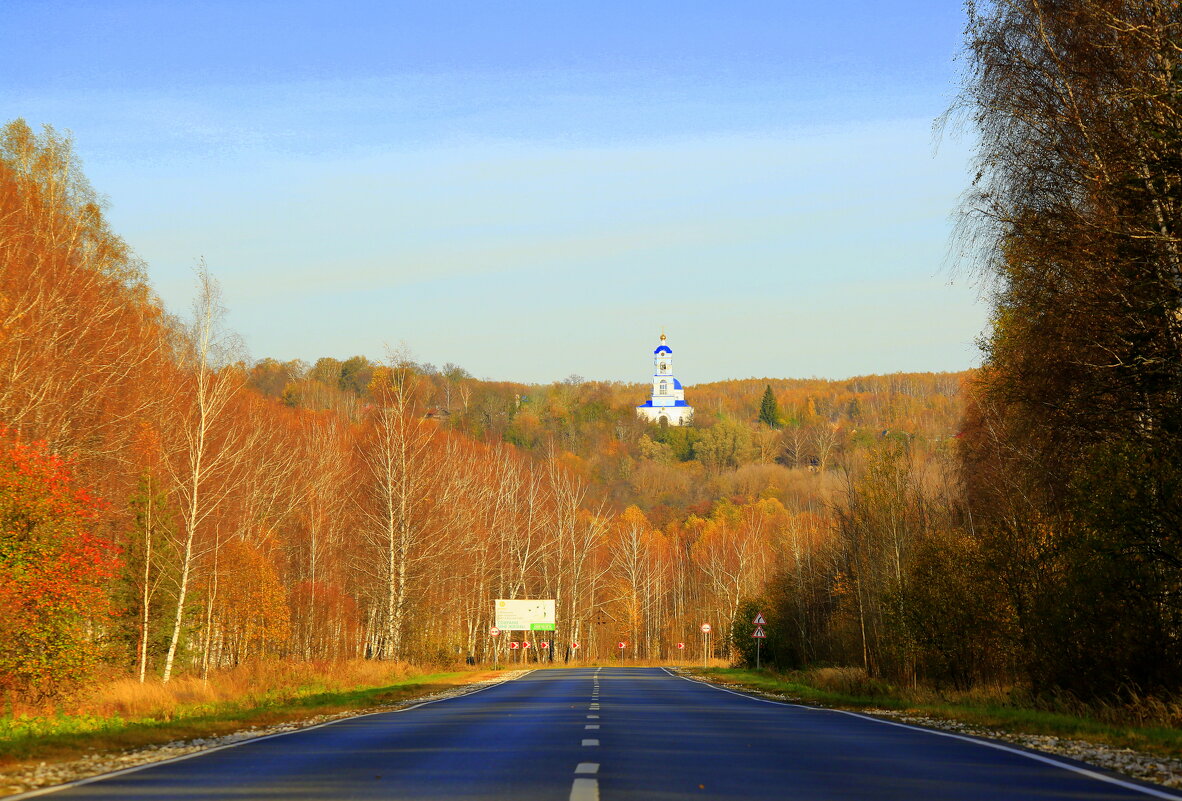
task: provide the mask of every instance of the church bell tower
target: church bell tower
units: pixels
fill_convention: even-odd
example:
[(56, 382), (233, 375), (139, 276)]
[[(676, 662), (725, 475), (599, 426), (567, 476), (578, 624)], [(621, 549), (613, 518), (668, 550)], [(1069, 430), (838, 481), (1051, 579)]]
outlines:
[(684, 391), (681, 383), (675, 378), (672, 363), (672, 351), (668, 344), (666, 335), (662, 332), (658, 346), (654, 351), (653, 389), (649, 401), (636, 407), (638, 415), (654, 422), (680, 426), (688, 424), (692, 419), (693, 410), (684, 399)]

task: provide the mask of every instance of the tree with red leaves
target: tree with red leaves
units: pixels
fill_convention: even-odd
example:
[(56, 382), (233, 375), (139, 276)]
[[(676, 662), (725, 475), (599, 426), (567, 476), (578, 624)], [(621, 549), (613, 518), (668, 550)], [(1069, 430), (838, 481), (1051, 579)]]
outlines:
[(49, 452), (42, 443), (22, 444), (10, 430), (0, 427), (0, 691), (10, 703), (16, 700), (38, 701), (52, 697), (86, 677), (99, 652), (93, 631), (112, 614), (105, 584), (119, 567), (116, 547), (97, 532), (106, 503), (75, 483), (70, 463)]

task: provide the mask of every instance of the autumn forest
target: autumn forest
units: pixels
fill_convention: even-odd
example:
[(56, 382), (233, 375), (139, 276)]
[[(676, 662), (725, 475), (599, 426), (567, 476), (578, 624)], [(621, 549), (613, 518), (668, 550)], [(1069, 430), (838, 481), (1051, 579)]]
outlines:
[[(48, 701), (113, 675), (160, 683), (257, 662), (397, 661), (427, 666), (611, 659), (752, 661), (751, 619), (758, 610), (770, 621), (762, 659), (778, 668), (850, 665), (889, 682), (965, 689), (984, 684), (1018, 687), (1030, 697), (1126, 700), (1182, 690), (1182, 432), (1182, 234), (1182, 116), (1177, 11), (1152, 2), (1118, 13), (1085, 1), (1074, 14), (1045, 17), (1020, 2), (977, 13), (969, 27), (970, 72), (957, 109), (980, 134), (980, 175), (966, 203), (958, 242), (978, 256), (994, 313), (979, 370), (863, 376), (839, 380), (762, 378), (688, 386), (696, 417), (684, 428), (651, 424), (635, 416), (646, 385), (569, 379), (544, 386), (478, 380), (457, 364), (427, 365), (408, 352), (284, 362), (248, 356), (226, 323), (216, 264), (195, 263), (192, 309), (175, 317), (155, 297), (144, 266), (109, 224), (66, 135), (15, 120), (0, 131), (0, 692), (8, 704)], [(523, 656), (489, 635), (495, 598), (555, 598), (559, 629)]]

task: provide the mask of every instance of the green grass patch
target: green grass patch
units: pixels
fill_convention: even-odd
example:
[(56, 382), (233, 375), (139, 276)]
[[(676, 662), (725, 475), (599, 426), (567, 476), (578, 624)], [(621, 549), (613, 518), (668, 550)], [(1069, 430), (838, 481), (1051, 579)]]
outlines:
[(114, 751), (178, 741), (221, 736), (246, 729), (302, 720), (318, 716), (382, 706), (427, 695), (489, 677), (489, 672), (462, 671), (409, 676), (381, 686), (331, 690), (318, 683), (309, 684), (295, 691), (265, 692), (242, 700), (179, 706), (160, 716), (132, 718), (87, 714), (21, 715), (0, 717), (0, 767), (36, 760), (64, 760), (95, 752)]
[(851, 710), (883, 709), (960, 722), (968, 725), (1014, 733), (1044, 735), (1088, 741), (1182, 758), (1182, 730), (1158, 726), (1116, 725), (1085, 717), (1006, 703), (943, 699), (931, 700), (915, 697), (907, 690), (896, 688), (884, 682), (865, 680), (851, 690), (842, 691), (809, 684), (807, 671), (780, 675), (771, 671), (728, 668), (694, 668), (689, 672), (709, 681), (733, 685), (753, 691), (780, 694), (795, 702)]

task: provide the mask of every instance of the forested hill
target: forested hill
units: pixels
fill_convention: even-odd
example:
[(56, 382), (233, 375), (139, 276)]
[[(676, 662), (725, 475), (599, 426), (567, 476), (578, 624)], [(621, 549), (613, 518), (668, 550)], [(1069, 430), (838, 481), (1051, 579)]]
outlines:
[[(696, 413), (692, 427), (666, 428), (638, 419), (634, 407), (648, 398), (649, 384), (585, 381), (577, 377), (545, 385), (477, 380), (456, 365), (409, 364), (423, 380), (425, 409), (448, 427), (489, 443), (504, 442), (542, 458), (555, 456), (601, 491), (602, 497), (619, 509), (633, 504), (664, 519), (707, 507), (722, 497), (740, 502), (761, 496), (790, 502), (792, 493), (816, 499), (826, 473), (860, 458), (859, 454), (886, 437), (904, 437), (926, 452), (945, 448), (958, 431), (963, 412), (959, 394), (973, 372), (870, 375), (840, 380), (767, 378), (740, 379), (689, 386), (686, 394)], [(358, 415), (371, 402), (368, 385), (379, 365), (360, 355), (346, 360), (320, 358), (313, 364), (260, 359), (250, 370), (250, 383), (261, 392), (294, 406)], [(760, 415), (770, 389), (774, 411)]]

